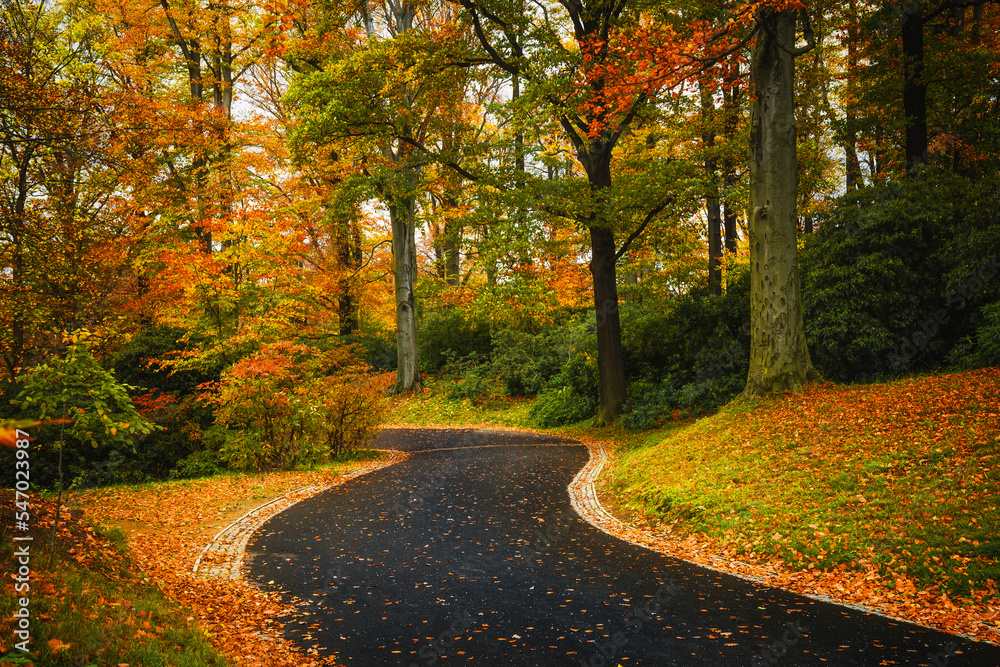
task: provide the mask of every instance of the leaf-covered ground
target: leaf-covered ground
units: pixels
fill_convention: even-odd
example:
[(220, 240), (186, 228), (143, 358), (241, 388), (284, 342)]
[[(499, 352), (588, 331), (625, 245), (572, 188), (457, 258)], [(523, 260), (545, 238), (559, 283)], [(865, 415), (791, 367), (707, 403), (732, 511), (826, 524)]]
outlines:
[[(29, 502), (30, 530), (12, 530), (10, 526), (0, 528), (2, 562), (26, 565), (29, 571), (16, 590), (8, 583), (0, 595), (0, 663), (33, 665), (128, 665), (167, 664), (182, 667), (224, 666), (226, 660), (212, 647), (194, 621), (194, 615), (167, 597), (148, 573), (140, 571), (130, 557), (123, 532), (103, 528), (83, 519), (78, 511), (62, 510), (55, 542), (55, 558), (51, 558), (50, 541), (57, 502), (34, 497)], [(14, 636), (14, 613), (23, 611), (17, 600), (28, 598), (29, 639), (26, 646), (14, 647), (25, 638)], [(0, 492), (0, 507), (6, 516), (14, 515), (14, 492), (5, 489)]]
[[(215, 580), (207, 581), (192, 574), (192, 567), (199, 553), (218, 531), (253, 507), (303, 486), (337, 484), (350, 469), (371, 463), (369, 459), (331, 465), (316, 471), (281, 472), (255, 475), (234, 474), (202, 479), (96, 489), (75, 494), (69, 499), (72, 506), (83, 511), (83, 518), (123, 529), (137, 579), (154, 586), (162, 596), (187, 610), (181, 620), (204, 631), (211, 645), (235, 665), (271, 667), (310, 666), (330, 663), (303, 652), (280, 636), (280, 628), (294, 610), (243, 581)], [(83, 568), (90, 568), (106, 547), (86, 538), (86, 530), (79, 534), (64, 531), (59, 540), (66, 550), (66, 556)], [(175, 630), (168, 626), (146, 628), (140, 616), (132, 637), (149, 639)], [(107, 595), (96, 603), (100, 609), (123, 605), (123, 600)], [(39, 647), (43, 654), (51, 656), (50, 645)]]
[(1000, 575), (997, 497), (1000, 481), (1000, 368), (863, 386), (813, 385), (806, 392), (728, 406), (718, 414), (621, 444), (602, 488), (604, 501), (677, 555), (769, 579), (774, 585), (874, 607), (891, 615), (994, 642), (1000, 640), (1000, 606), (996, 583)]

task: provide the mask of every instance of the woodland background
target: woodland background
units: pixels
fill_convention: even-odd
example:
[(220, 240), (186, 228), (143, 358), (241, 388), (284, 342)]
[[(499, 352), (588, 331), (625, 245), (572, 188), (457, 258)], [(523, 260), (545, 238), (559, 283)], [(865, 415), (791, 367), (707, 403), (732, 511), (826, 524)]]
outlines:
[(990, 1), (750, 3), (655, 0), (577, 4), (499, 0), (405, 2), (130, 0), (8, 1), (0, 14), (0, 311), (1, 417), (45, 421), (32, 462), (33, 483), (77, 486), (199, 476), (227, 468), (262, 470), (314, 464), (361, 445), (384, 417), (386, 392), (420, 391), (425, 383), (457, 400), (484, 403), (532, 398), (533, 423), (548, 427), (592, 418), (638, 430), (721, 407), (747, 387), (755, 309), (751, 306), (752, 126), (754, 49), (786, 18), (794, 32), (795, 200), (792, 207), (805, 337), (813, 367), (826, 379), (849, 384), (941, 370), (987, 367), (1000, 362), (1000, 179), (1000, 5)]

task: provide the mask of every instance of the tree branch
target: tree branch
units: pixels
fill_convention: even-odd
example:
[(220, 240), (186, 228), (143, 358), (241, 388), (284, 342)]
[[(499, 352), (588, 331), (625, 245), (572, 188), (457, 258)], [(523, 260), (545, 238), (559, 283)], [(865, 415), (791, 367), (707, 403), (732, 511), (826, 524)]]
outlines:
[(675, 200), (671, 197), (657, 206), (648, 213), (643, 221), (637, 229), (633, 231), (625, 241), (620, 249), (616, 253), (614, 258), (616, 262), (621, 259), (627, 251), (634, 240), (640, 236), (652, 220), (652, 219)]

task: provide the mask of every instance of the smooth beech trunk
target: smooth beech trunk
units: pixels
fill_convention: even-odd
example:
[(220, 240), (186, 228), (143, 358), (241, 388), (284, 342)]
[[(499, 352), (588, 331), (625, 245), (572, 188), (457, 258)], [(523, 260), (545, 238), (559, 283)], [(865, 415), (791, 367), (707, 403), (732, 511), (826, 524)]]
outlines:
[(768, 21), (769, 30), (760, 30), (752, 53), (751, 82), (754, 93), (750, 124), (750, 214), (749, 219), (751, 284), (751, 353), (746, 395), (761, 395), (784, 390), (799, 390), (815, 375), (807, 349), (803, 323), (796, 240), (797, 173), (796, 134), (794, 111), (794, 57), (776, 43), (772, 33), (785, 45), (795, 45), (795, 14), (792, 10), (777, 13), (764, 11), (758, 21)]
[(415, 199), (411, 196), (392, 200), (389, 207), (392, 236), (393, 270), (396, 305), (397, 352), (397, 375), (393, 393), (398, 394), (421, 390), (422, 383), (418, 365), (414, 284), (416, 272), (415, 231)]

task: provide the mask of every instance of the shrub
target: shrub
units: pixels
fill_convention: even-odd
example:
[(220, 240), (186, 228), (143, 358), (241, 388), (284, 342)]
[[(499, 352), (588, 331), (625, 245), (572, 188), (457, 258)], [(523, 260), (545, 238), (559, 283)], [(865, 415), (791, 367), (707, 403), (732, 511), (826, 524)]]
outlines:
[(658, 383), (648, 379), (641, 379), (629, 385), (621, 419), (622, 427), (632, 431), (640, 431), (655, 428), (663, 422), (666, 415), (670, 414), (676, 405), (675, 395), (676, 389), (669, 377)]
[(361, 351), (364, 362), (373, 369), (380, 371), (396, 371), (397, 363), (396, 338), (394, 331), (386, 330), (381, 324), (367, 321), (363, 319), (358, 330), (354, 334), (342, 338), (343, 342)]
[(435, 373), (452, 360), (476, 354), (488, 358), (492, 350), (489, 322), (475, 318), (468, 318), (457, 308), (447, 308), (427, 315), (422, 321), (417, 335), (418, 349), (421, 367), (428, 372)]
[(222, 469), (221, 463), (216, 452), (208, 450), (194, 452), (177, 462), (174, 468), (169, 471), (169, 479), (186, 479), (211, 476), (220, 473)]
[(219, 443), (221, 457), (235, 468), (259, 470), (282, 468), (289, 469), (301, 464), (313, 465), (361, 444), (370, 437), (383, 417), (384, 403), (382, 383), (368, 377), (364, 366), (357, 363), (346, 348), (322, 351), (303, 345), (274, 342), (223, 372), (220, 384), (207, 386), (206, 401), (215, 406), (216, 424), (205, 435)]
[(224, 366), (218, 365), (197, 369), (174, 369), (161, 364), (160, 360), (175, 360), (194, 348), (182, 339), (188, 333), (183, 329), (164, 326), (155, 326), (143, 330), (125, 345), (112, 361), (115, 373), (123, 382), (142, 387), (153, 388), (176, 397), (196, 394), (198, 385), (218, 380)]
[(563, 327), (536, 334), (508, 329), (499, 329), (492, 334), (492, 342), (494, 353), (492, 363), (493, 373), (509, 396), (533, 397), (543, 390), (551, 378), (557, 374), (564, 360), (568, 358), (572, 333), (572, 322)]
[(315, 397), (319, 400), (314, 404), (317, 421), (310, 423), (310, 430), (319, 437), (325, 456), (338, 457), (364, 446), (377, 434), (386, 415), (388, 403), (385, 397), (387, 389), (395, 382), (391, 372), (378, 376), (365, 376), (341, 377), (332, 385), (327, 379), (314, 380)]
[(967, 361), (976, 362), (968, 342), (989, 319), (982, 309), (1000, 298), (997, 281), (985, 282), (975, 274), (990, 275), (989, 259), (996, 259), (1000, 248), (995, 189), (944, 173), (847, 194), (821, 221), (820, 230), (805, 241), (802, 256), (803, 295), (806, 332), (812, 361), (826, 377), (840, 381), (871, 380), (913, 371), (939, 368), (968, 352)]
[[(588, 327), (579, 320), (569, 324), (562, 340), (566, 345), (562, 364), (558, 373), (552, 377), (529, 410), (529, 415), (539, 426), (548, 427), (574, 423), (595, 415), (599, 404), (599, 381), (596, 357), (596, 335), (593, 323)], [(582, 334), (582, 339), (577, 339), (575, 334)]]
[(582, 396), (573, 391), (570, 386), (562, 385), (556, 385), (540, 394), (536, 402), (532, 404), (529, 413), (536, 424), (541, 427), (552, 427), (575, 423), (594, 416), (598, 406), (598, 401), (590, 396)]
[(969, 359), (975, 366), (987, 366), (1000, 364), (1000, 302), (996, 302), (983, 307), (980, 312), (983, 318), (982, 324), (977, 328), (975, 337), (978, 348), (970, 354)]
[(62, 356), (39, 365), (18, 378), (23, 387), (14, 402), (22, 415), (42, 421), (65, 420), (61, 425), (43, 428), (44, 438), (39, 438), (39, 449), (33, 452), (32, 478), (46, 485), (63, 478), (63, 469), (74, 479), (83, 481), (93, 478), (109, 482), (116, 469), (129, 459), (136, 456), (136, 443), (158, 428), (137, 412), (128, 393), (133, 387), (118, 382), (113, 373), (102, 368), (91, 354), (87, 344), (88, 332), (80, 331), (64, 339), (66, 350)]

